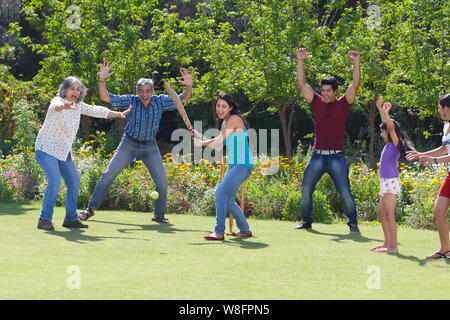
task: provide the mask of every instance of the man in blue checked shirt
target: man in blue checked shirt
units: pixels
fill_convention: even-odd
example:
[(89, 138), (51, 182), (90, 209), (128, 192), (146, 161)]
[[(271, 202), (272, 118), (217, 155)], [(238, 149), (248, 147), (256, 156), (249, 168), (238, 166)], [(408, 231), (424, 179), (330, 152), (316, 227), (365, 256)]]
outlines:
[[(103, 173), (96, 186), (86, 210), (79, 214), (79, 219), (84, 221), (94, 215), (96, 210), (100, 205), (110, 187), (117, 176), (128, 164), (136, 158), (141, 159), (148, 169), (160, 196), (155, 201), (155, 211), (152, 220), (161, 223), (169, 223), (168, 219), (164, 217), (168, 185), (165, 169), (155, 138), (163, 112), (176, 110), (176, 107), (169, 95), (154, 95), (154, 85), (152, 79), (139, 79), (136, 87), (137, 95), (115, 95), (108, 92), (105, 81), (112, 73), (110, 63), (104, 63), (100, 65), (99, 84), (99, 95), (101, 100), (111, 104), (111, 108), (128, 109), (131, 104), (132, 108), (128, 116), (128, 121), (125, 128), (125, 132), (117, 149), (107, 168)], [(179, 96), (183, 103), (188, 101), (192, 92), (192, 75), (185, 69), (181, 69), (183, 80), (179, 82), (185, 84), (186, 88), (183, 94)]]

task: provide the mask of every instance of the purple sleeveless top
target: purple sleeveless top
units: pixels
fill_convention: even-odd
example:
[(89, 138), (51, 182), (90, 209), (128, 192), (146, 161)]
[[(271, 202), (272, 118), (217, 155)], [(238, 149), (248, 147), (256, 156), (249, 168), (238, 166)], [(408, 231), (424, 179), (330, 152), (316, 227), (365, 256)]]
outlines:
[(385, 146), (381, 154), (379, 174), (380, 178), (388, 179), (395, 178), (399, 178), (399, 172), (397, 164), (398, 160), (400, 156), (400, 152), (399, 148), (394, 146), (393, 142), (388, 142)]

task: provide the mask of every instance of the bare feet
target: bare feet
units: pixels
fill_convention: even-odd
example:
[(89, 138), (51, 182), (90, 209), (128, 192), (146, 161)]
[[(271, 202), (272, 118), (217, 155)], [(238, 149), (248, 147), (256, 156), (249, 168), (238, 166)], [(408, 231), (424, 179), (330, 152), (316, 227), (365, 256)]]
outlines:
[(224, 240), (224, 236), (215, 232), (214, 232), (209, 235), (203, 237), (207, 240)]
[(388, 253), (399, 253), (398, 248), (385, 247), (381, 247), (379, 248), (374, 250), (375, 252)]
[(386, 244), (381, 244), (383, 245), (379, 245), (372, 248), (371, 251), (375, 251), (382, 248), (386, 248), (387, 246), (384, 245)]

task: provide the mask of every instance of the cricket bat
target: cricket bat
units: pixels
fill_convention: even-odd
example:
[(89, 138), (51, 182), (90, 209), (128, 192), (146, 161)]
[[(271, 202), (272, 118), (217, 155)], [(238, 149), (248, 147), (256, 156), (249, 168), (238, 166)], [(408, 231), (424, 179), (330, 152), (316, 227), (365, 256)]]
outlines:
[(169, 95), (172, 99), (177, 109), (181, 116), (189, 131), (191, 131), (193, 128), (187, 114), (183, 105), (179, 97), (175, 91), (170, 85), (170, 84), (166, 82), (165, 81), (164, 86), (167, 91)]

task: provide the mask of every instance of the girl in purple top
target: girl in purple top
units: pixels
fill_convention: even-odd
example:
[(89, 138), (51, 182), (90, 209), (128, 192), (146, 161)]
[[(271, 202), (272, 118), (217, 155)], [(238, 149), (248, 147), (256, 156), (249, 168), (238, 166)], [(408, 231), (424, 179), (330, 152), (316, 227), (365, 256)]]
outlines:
[(380, 133), (386, 144), (381, 154), (379, 174), (380, 178), (380, 196), (378, 213), (384, 235), (384, 243), (373, 248), (372, 251), (394, 253), (398, 253), (397, 240), (397, 229), (395, 215), (396, 202), (401, 190), (401, 185), (397, 163), (400, 157), (404, 158), (407, 150), (414, 149), (406, 140), (398, 122), (390, 118), (389, 111), (392, 106), (389, 102), (383, 103), (383, 97), (380, 97), (377, 102), (377, 107), (381, 116)]

